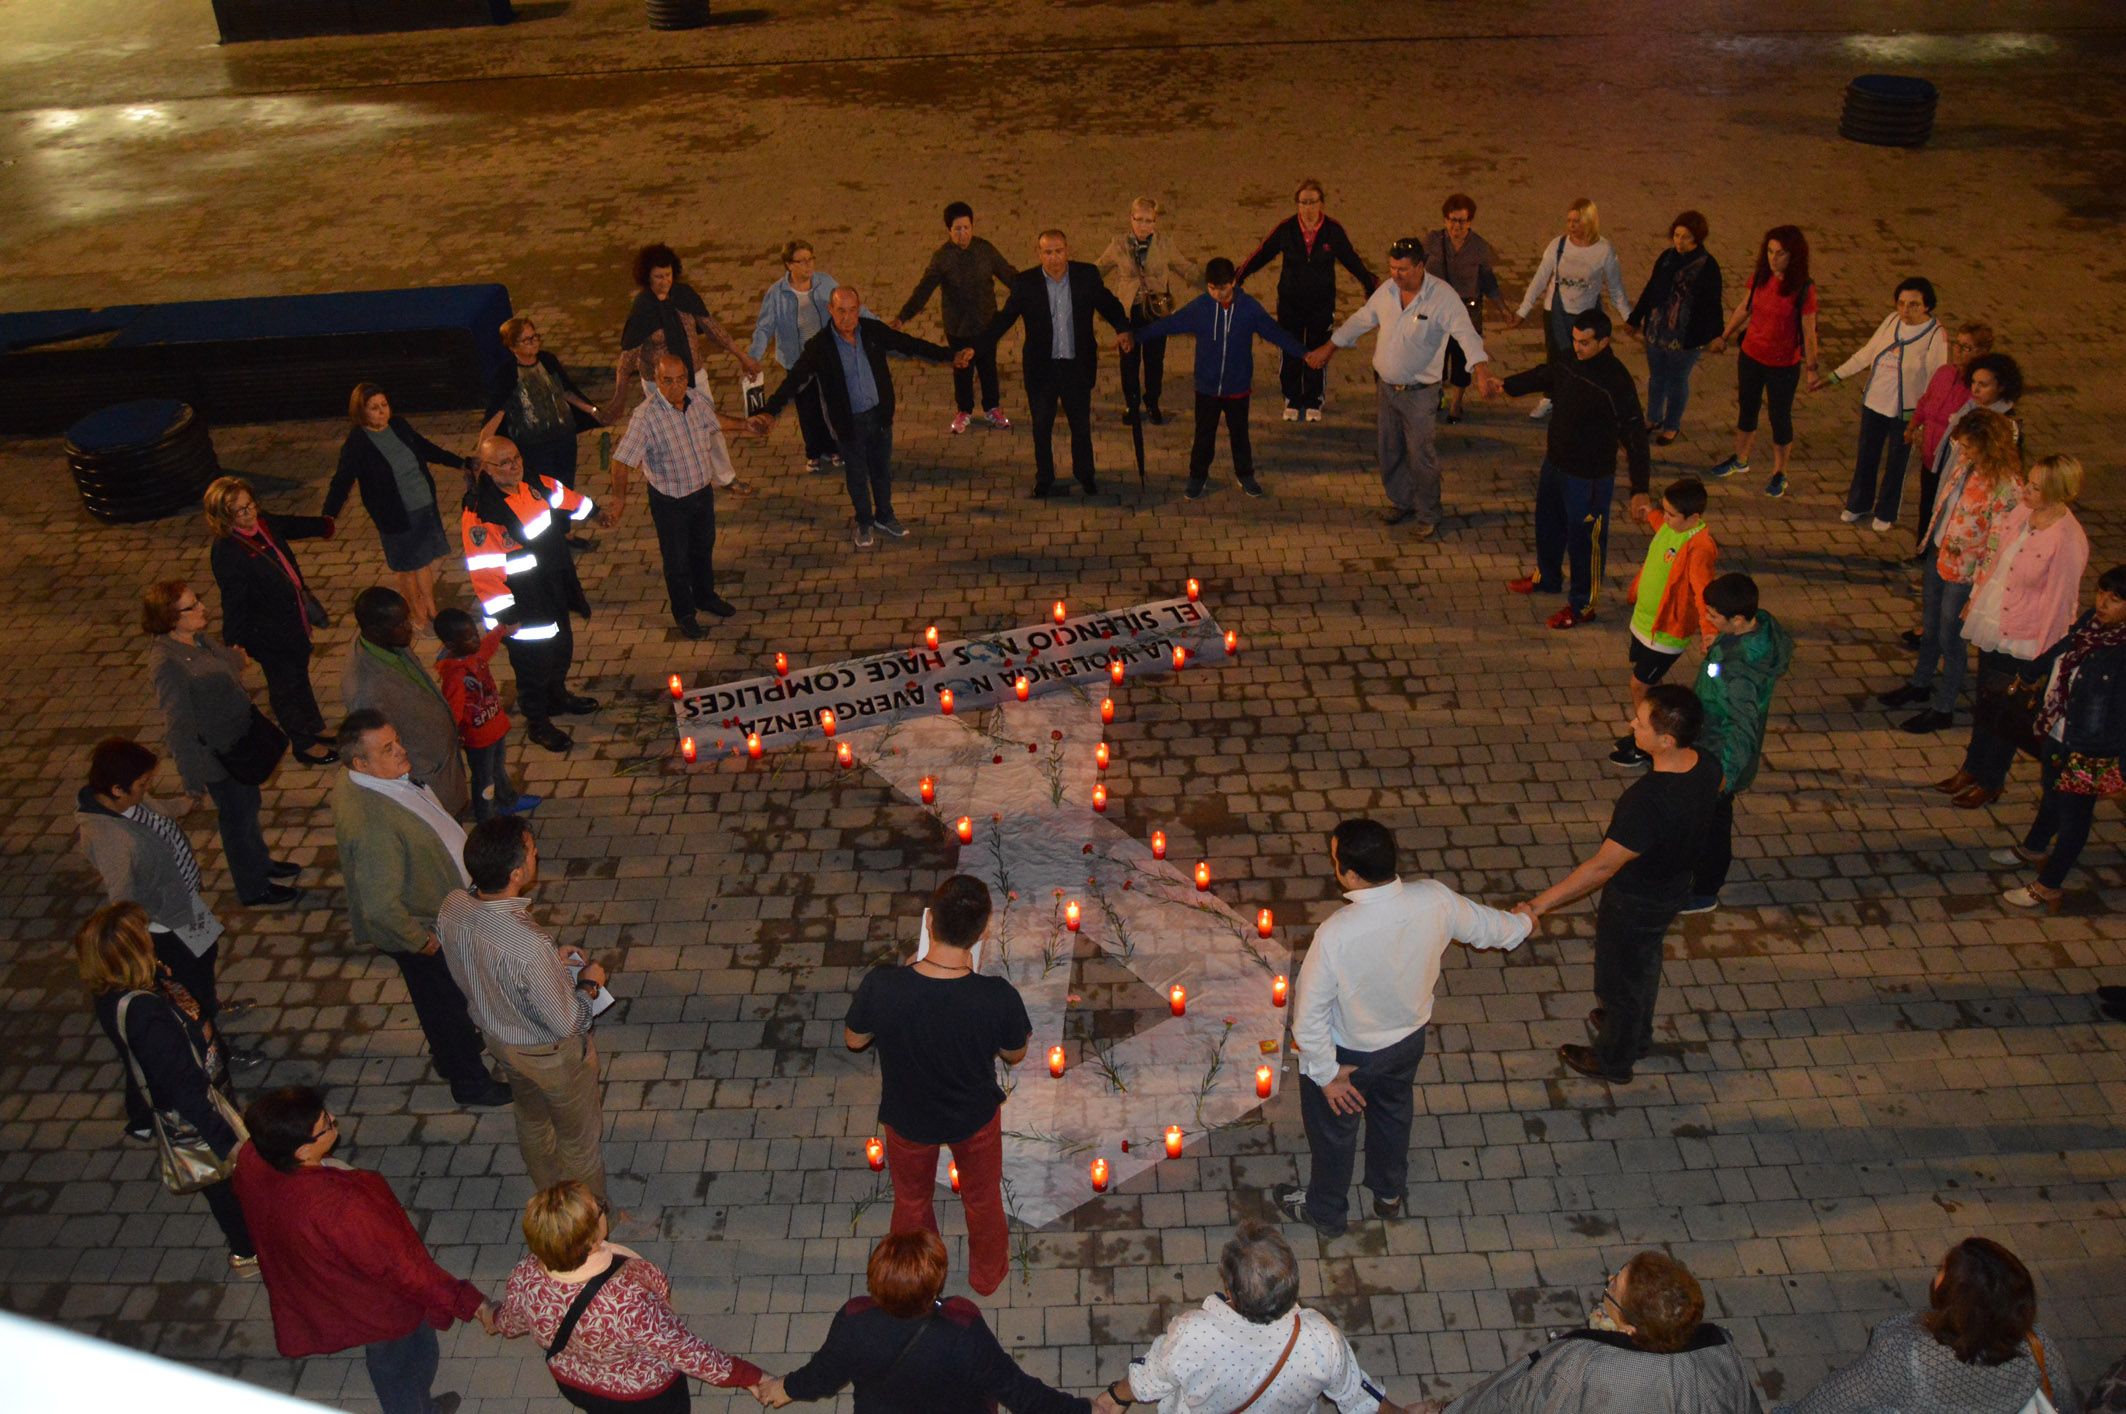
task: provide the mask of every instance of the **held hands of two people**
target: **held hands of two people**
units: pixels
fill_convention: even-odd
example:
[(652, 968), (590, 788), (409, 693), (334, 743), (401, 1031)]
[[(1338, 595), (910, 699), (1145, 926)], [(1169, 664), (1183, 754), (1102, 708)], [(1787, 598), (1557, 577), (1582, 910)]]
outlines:
[(784, 1388), (782, 1377), (768, 1376), (756, 1384), (748, 1387), (748, 1391), (759, 1403), (768, 1408), (781, 1408), (793, 1402)]

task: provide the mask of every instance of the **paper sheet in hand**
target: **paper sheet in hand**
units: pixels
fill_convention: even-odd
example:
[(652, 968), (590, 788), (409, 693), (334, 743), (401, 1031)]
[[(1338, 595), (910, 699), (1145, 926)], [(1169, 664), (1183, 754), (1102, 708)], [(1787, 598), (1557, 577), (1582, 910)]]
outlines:
[[(617, 999), (601, 983), (591, 1001), (591, 1015), (594, 1019), (611, 1007)], [(571, 963), (568, 968), (572, 985), (577, 984), (585, 963)]]

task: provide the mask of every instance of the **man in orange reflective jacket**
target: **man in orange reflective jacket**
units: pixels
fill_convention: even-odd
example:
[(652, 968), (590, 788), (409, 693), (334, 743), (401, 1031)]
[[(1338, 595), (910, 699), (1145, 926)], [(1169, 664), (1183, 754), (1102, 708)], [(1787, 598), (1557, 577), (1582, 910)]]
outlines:
[(527, 723), (527, 739), (552, 752), (570, 749), (573, 739), (553, 723), (552, 716), (593, 711), (600, 705), (595, 699), (570, 692), (565, 681), (574, 655), (570, 613), (588, 617), (590, 612), (566, 542), (567, 528), (593, 515), (593, 501), (547, 475), (527, 482), (519, 449), (506, 437), (483, 437), (474, 456), (475, 476), (464, 498), (461, 526), (466, 566), (487, 627), (506, 621), (516, 629), (504, 642), (517, 678), (519, 708)]

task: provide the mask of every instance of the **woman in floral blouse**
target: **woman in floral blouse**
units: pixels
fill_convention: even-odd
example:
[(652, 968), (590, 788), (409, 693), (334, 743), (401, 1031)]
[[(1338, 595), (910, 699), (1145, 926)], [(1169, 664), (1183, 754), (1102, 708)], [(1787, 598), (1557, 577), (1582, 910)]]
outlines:
[(1967, 671), (1968, 648), (1962, 636), (1963, 617), (1978, 571), (1993, 551), (2004, 516), (2020, 502), (2022, 465), (2015, 424), (2006, 416), (1981, 407), (1968, 414), (1951, 433), (1954, 454), (1925, 543), (1937, 551), (1925, 570), (1923, 593), (1924, 620), (1918, 660), (1907, 684), (1877, 696), (1881, 706), (1896, 707), (1925, 702), (1927, 707), (1901, 724), (1905, 732), (1926, 735), (1948, 726)]
[(609, 1209), (587, 1186), (571, 1179), (534, 1194), (525, 1207), (522, 1228), (531, 1252), (512, 1272), (496, 1320), (497, 1333), (510, 1337), (532, 1333), (546, 1350), (549, 1368), (564, 1400), (591, 1414), (682, 1414), (691, 1407), (687, 1374), (721, 1387), (751, 1389), (765, 1378), (763, 1371), (694, 1337), (671, 1308), (669, 1277), (630, 1249), (610, 1242)]

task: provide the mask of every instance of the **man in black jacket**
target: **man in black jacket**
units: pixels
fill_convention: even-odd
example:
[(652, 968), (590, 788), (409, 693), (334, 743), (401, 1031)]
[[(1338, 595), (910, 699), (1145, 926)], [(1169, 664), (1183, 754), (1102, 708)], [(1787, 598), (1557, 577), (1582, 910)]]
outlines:
[(1512, 593), (1555, 592), (1560, 585), (1562, 563), (1569, 551), (1570, 577), (1567, 604), (1547, 621), (1553, 629), (1571, 628), (1592, 617), (1592, 605), (1604, 570), (1618, 446), (1626, 450), (1631, 492), (1628, 514), (1641, 521), (1648, 513), (1649, 462), (1648, 437), (1638, 393), (1632, 376), (1610, 348), (1612, 325), (1608, 315), (1596, 307), (1575, 315), (1572, 327), (1574, 362), (1548, 362), (1504, 379), (1504, 390), (1511, 397), (1540, 391), (1554, 403), (1536, 499), (1536, 573), (1508, 582)]
[(952, 350), (893, 329), (879, 320), (861, 318), (862, 298), (854, 286), (839, 286), (829, 298), (830, 325), (809, 339), (787, 375), (752, 422), (763, 435), (790, 400), (816, 379), (821, 390), (827, 418), (841, 452), (855, 519), (854, 544), (861, 549), (873, 545), (873, 527), (897, 539), (908, 533), (892, 512), (890, 464), (895, 393), (885, 357), (889, 352), (963, 368), (974, 360), (973, 349)]
[(1036, 467), (1035, 498), (1045, 498), (1054, 492), (1053, 430), (1059, 403), (1070, 425), (1073, 473), (1087, 495), (1098, 492), (1091, 436), (1091, 396), (1096, 377), (1096, 346), (1091, 322), (1095, 311), (1118, 332), (1117, 350), (1127, 352), (1133, 345), (1126, 310), (1104, 284), (1094, 264), (1069, 260), (1067, 238), (1061, 230), (1044, 230), (1038, 241), (1040, 265), (1017, 275), (1003, 308), (975, 343), (978, 350), (990, 350), (1015, 321), (1024, 320), (1026, 328), (1022, 361), (1029, 398)]

